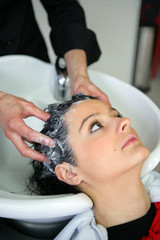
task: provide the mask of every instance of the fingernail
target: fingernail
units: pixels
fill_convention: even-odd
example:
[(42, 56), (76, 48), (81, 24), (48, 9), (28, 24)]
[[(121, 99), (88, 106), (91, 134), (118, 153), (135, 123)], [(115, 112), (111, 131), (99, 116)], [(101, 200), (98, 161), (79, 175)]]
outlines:
[(49, 141), (49, 146), (52, 147), (56, 146), (55, 145), (55, 143), (51, 141), (50, 143)]
[(52, 163), (51, 162), (48, 158), (45, 158), (44, 162), (46, 162), (48, 164)]

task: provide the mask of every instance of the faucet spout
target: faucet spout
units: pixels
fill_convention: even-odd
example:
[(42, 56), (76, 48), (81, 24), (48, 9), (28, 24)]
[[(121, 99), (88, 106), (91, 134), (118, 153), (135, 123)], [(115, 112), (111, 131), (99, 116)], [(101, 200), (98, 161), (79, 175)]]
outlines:
[(67, 70), (66, 65), (64, 58), (57, 57), (55, 65), (57, 74), (57, 78), (54, 85), (54, 96), (56, 100), (61, 101), (65, 101), (70, 99), (70, 81), (69, 79)]

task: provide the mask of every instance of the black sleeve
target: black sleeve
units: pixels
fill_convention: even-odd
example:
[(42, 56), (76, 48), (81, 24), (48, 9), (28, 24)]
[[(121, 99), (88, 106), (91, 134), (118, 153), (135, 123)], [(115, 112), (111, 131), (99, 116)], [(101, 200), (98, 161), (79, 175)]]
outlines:
[(101, 52), (97, 42), (95, 33), (87, 28), (86, 25), (84, 12), (77, 0), (41, 0), (42, 3), (46, 10), (48, 14), (49, 23), (51, 27), (51, 32), (50, 36), (52, 45), (56, 55), (62, 57), (63, 57), (66, 52), (73, 49), (82, 49), (86, 52), (87, 58), (87, 63), (88, 65), (98, 60), (100, 56)]

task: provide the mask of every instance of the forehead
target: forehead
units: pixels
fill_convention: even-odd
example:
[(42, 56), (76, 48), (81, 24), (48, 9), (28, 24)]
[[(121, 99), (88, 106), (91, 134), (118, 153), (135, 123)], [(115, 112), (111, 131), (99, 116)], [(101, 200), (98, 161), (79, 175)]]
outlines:
[(88, 115), (92, 114), (101, 113), (110, 114), (111, 107), (106, 103), (104, 101), (92, 99), (90, 99), (88, 100), (82, 101), (78, 103), (77, 103), (70, 108), (67, 112), (64, 117), (65, 121), (73, 120), (80, 121), (85, 117)]

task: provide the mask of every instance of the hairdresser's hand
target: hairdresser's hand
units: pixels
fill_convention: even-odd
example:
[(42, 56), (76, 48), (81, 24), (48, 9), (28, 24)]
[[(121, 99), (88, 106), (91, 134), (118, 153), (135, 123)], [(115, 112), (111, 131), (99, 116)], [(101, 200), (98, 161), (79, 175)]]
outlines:
[(28, 117), (30, 116), (34, 116), (44, 121), (46, 121), (50, 115), (36, 107), (33, 103), (29, 102), (22, 98), (0, 92), (0, 125), (2, 128), (6, 136), (7, 137), (11, 140), (17, 149), (23, 157), (31, 158), (40, 161), (47, 161), (47, 158), (42, 154), (41, 154), (34, 150), (29, 148), (25, 141), (32, 142), (37, 142), (46, 145), (50, 146), (54, 146), (54, 141), (50, 138), (34, 130), (27, 126), (23, 120), (23, 119)]
[(98, 98), (106, 102), (110, 105), (110, 102), (106, 94), (103, 93), (98, 87), (93, 84), (89, 78), (87, 70), (87, 66), (86, 55), (84, 51), (82, 50), (74, 49), (76, 50), (71, 50), (67, 52), (64, 56), (66, 62), (67, 68), (71, 82), (71, 94), (75, 94), (76, 93), (81, 92), (86, 95), (90, 95)]
[(101, 100), (105, 101), (106, 102), (110, 105), (111, 105), (109, 99), (106, 94), (105, 94), (96, 86), (90, 81), (89, 77), (83, 77), (79, 76), (77, 79), (77, 83), (79, 84), (73, 84), (72, 88), (72, 92), (73, 94), (76, 93), (81, 92), (86, 95), (90, 95), (98, 98)]

